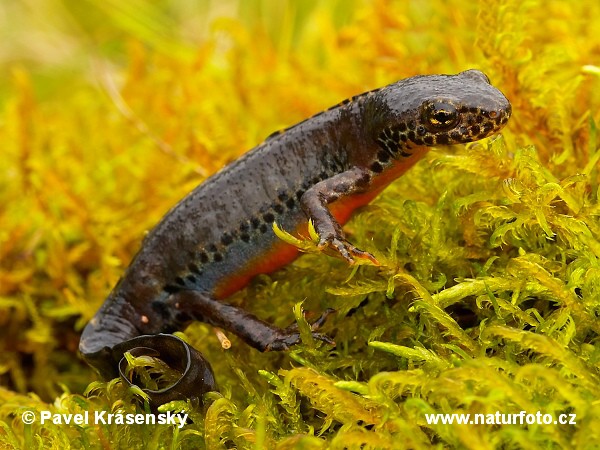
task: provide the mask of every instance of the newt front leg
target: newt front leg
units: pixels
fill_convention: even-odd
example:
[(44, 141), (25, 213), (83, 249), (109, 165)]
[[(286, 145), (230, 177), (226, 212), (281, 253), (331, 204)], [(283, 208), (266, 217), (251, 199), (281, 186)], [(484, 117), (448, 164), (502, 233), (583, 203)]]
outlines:
[(353, 264), (356, 258), (370, 259), (375, 265), (379, 264), (375, 257), (369, 253), (359, 249), (346, 240), (342, 227), (332, 214), (328, 206), (341, 198), (363, 193), (368, 191), (371, 175), (368, 170), (359, 167), (355, 167), (351, 169), (319, 182), (306, 191), (301, 198), (302, 207), (306, 214), (312, 221), (315, 229), (319, 236), (319, 241), (318, 245), (320, 249), (329, 248), (341, 255), (348, 263)]

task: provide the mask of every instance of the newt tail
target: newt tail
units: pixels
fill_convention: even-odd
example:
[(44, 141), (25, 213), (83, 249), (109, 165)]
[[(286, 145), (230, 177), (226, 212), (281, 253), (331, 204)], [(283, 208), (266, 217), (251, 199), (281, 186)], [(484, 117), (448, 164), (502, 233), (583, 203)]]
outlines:
[[(79, 346), (84, 359), (107, 378), (123, 372), (123, 352), (158, 355), (183, 373), (178, 383), (162, 391), (148, 391), (155, 403), (200, 395), (217, 387), (209, 363), (187, 344), (168, 334), (185, 328), (191, 321), (199, 320), (235, 333), (250, 345), (260, 350), (284, 350), (298, 342), (299, 334), (295, 328), (279, 329), (226, 302), (227, 297), (241, 289), (257, 274), (273, 271), (297, 258), (297, 250), (277, 238), (272, 228), (274, 222), (287, 231), (302, 230), (311, 219), (320, 240), (318, 245), (352, 263), (357, 258), (376, 258), (346, 241), (342, 226), (357, 208), (371, 201), (390, 183), (419, 161), (432, 146), (462, 144), (478, 140), (498, 132), (507, 122), (511, 114), (511, 104), (481, 71), (469, 70), (455, 75), (415, 76), (351, 98), (286, 129), (276, 133), (200, 185), (168, 212), (148, 235), (122, 278), (83, 332)], [(314, 333), (317, 338), (328, 341), (327, 337)]]

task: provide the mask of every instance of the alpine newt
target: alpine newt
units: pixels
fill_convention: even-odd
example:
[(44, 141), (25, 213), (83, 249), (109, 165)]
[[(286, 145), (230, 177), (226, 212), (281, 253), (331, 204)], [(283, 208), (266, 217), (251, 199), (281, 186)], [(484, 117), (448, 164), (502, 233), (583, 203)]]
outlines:
[[(297, 258), (298, 250), (277, 238), (273, 230), (273, 222), (288, 231), (302, 232), (311, 219), (319, 236), (319, 247), (339, 255), (350, 263), (359, 258), (376, 259), (346, 241), (342, 227), (355, 209), (371, 201), (391, 182), (415, 164), (433, 146), (467, 143), (481, 139), (499, 131), (511, 116), (511, 105), (502, 93), (491, 85), (486, 75), (476, 70), (468, 70), (456, 75), (416, 76), (352, 97), (285, 130), (274, 133), (262, 143), (202, 183), (169, 211), (148, 235), (125, 273), (83, 332), (79, 349), (86, 361), (107, 378), (125, 372), (124, 353), (156, 355), (182, 373), (178, 382), (163, 391), (147, 391), (155, 404), (178, 398), (198, 396), (217, 387), (210, 365), (195, 349), (169, 333), (183, 329), (193, 320), (203, 321), (233, 333), (258, 350), (283, 350), (299, 342), (299, 332), (293, 327), (283, 329), (272, 326), (240, 308), (224, 303), (231, 294), (243, 288), (254, 275), (273, 271)], [(315, 333), (316, 338), (328, 339)]]

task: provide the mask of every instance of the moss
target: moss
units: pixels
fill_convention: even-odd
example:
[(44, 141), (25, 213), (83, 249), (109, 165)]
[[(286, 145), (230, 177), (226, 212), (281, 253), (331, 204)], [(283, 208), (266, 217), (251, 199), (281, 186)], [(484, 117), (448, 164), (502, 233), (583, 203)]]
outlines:
[[(2, 160), (0, 179), (0, 440), (6, 448), (579, 448), (595, 448), (599, 437), (600, 228), (598, 124), (600, 99), (597, 38), (600, 11), (595, 2), (526, 1), (466, 2), (433, 0), (417, 4), (389, 0), (342, 2), (286, 2), (245, 1), (215, 19), (215, 12), (164, 2), (148, 2), (130, 10), (88, 2), (85, 7), (47, 0), (26, 15), (23, 6), (0, 6), (0, 24), (15, 35), (0, 65)], [(503, 136), (463, 147), (434, 150), (345, 226), (353, 243), (374, 254), (382, 264), (349, 267), (342, 261), (311, 251), (284, 270), (258, 278), (232, 299), (266, 320), (285, 327), (297, 319), (305, 342), (286, 354), (259, 354), (231, 335), (232, 348), (224, 351), (208, 325), (193, 324), (185, 336), (211, 360), (221, 390), (206, 397), (205, 408), (181, 401), (161, 409), (187, 412), (192, 421), (182, 429), (167, 425), (121, 425), (23, 424), (23, 411), (63, 413), (147, 411), (142, 400), (118, 380), (100, 383), (76, 354), (79, 333), (121, 275), (145, 233), (182, 195), (269, 134), (354, 94), (418, 73), (454, 73), (471, 67), (483, 69), (512, 102), (514, 114)], [(465, 413), (491, 415), (497, 413), (576, 414), (576, 425), (491, 425), (427, 424), (427, 413)], [(335, 308), (322, 331), (336, 340), (336, 348), (310, 339), (301, 310), (316, 314)]]

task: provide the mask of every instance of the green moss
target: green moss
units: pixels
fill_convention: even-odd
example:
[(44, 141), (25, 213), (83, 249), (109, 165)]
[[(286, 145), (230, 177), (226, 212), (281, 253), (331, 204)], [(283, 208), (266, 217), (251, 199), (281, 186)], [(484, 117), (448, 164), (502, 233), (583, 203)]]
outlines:
[[(467, 2), (433, 0), (418, 6), (391, 0), (344, 2), (282, 2), (280, 7), (254, 0), (216, 20), (207, 9), (189, 10), (181, 4), (154, 1), (131, 10), (65, 3), (63, 8), (48, 0), (26, 15), (22, 6), (0, 6), (0, 24), (18, 37), (5, 46), (10, 57), (0, 60), (2, 161), (0, 179), (0, 441), (5, 448), (543, 448), (595, 448), (600, 440), (600, 345), (600, 209), (598, 124), (600, 107), (599, 69), (589, 64), (596, 60), (600, 7), (592, 2), (529, 1)], [(353, 267), (315, 251), (311, 240), (299, 242), (308, 253), (284, 270), (257, 279), (230, 300), (281, 327), (297, 321), (304, 343), (287, 353), (260, 354), (230, 334), (231, 349), (223, 351), (210, 326), (193, 324), (184, 336), (212, 362), (221, 392), (208, 394), (203, 407), (184, 401), (162, 406), (161, 411), (186, 412), (191, 422), (182, 429), (166, 425), (123, 425), (23, 424), (21, 413), (147, 412), (139, 392), (115, 380), (100, 383), (76, 354), (79, 334), (117, 280), (147, 231), (184, 193), (269, 134), (356, 93), (419, 73), (452, 73), (472, 67), (483, 69), (512, 102), (514, 115), (501, 137), (457, 148), (434, 150), (344, 227), (353, 243), (375, 255), (382, 265), (361, 264)], [(425, 413), (491, 414), (508, 413), (576, 414), (576, 425), (453, 425), (427, 423)], [(307, 322), (328, 308), (336, 309), (321, 331), (336, 341), (335, 348), (311, 338)], [(154, 361), (134, 361), (153, 368)]]

